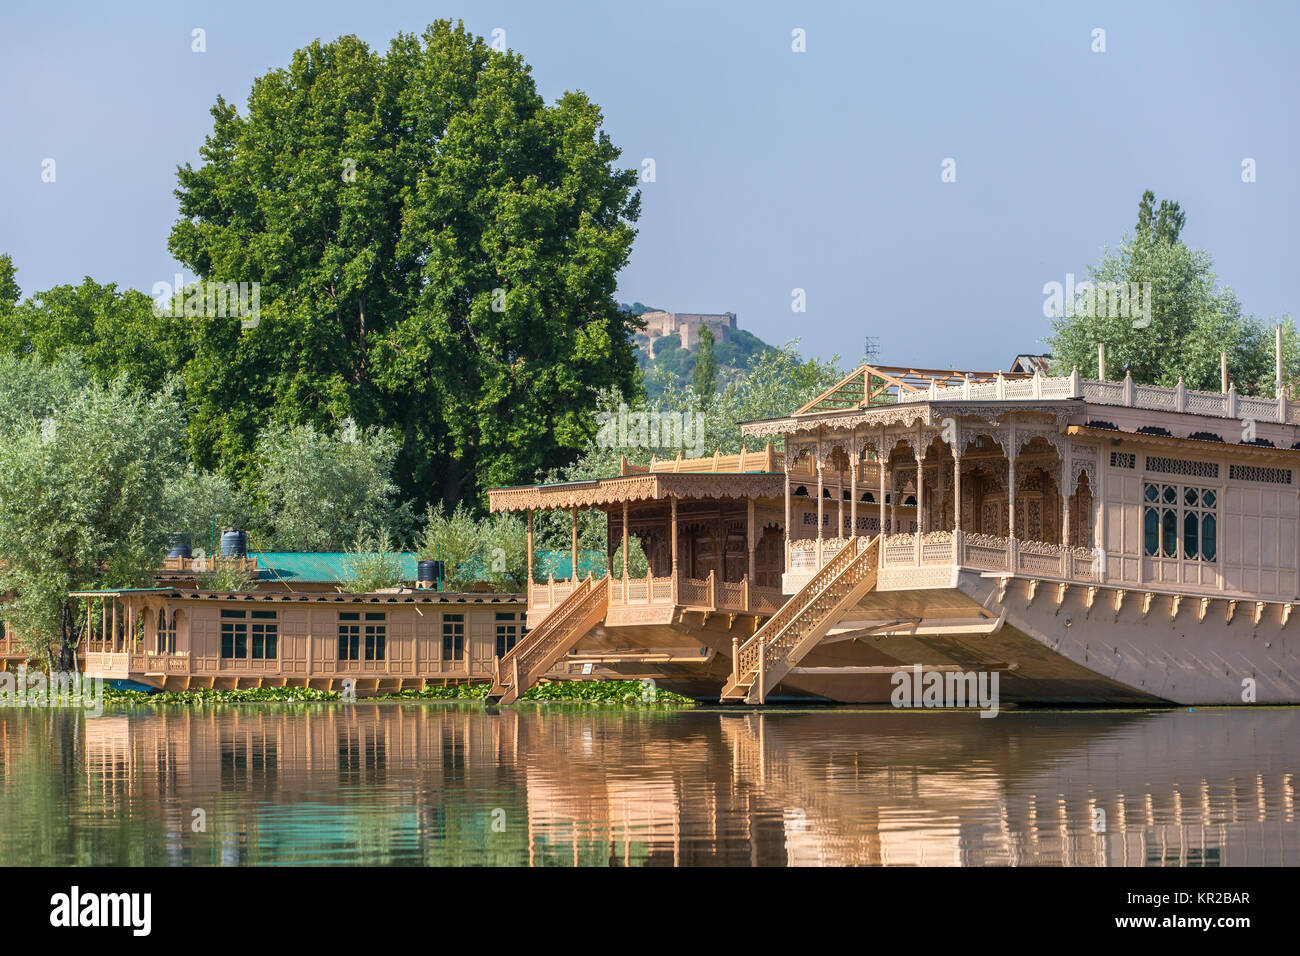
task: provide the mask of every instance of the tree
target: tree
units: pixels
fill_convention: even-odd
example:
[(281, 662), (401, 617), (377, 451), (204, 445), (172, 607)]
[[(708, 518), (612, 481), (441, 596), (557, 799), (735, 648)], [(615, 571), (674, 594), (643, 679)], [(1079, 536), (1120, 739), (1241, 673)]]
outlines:
[(484, 540), (481, 523), (463, 503), (457, 505), (454, 511), (447, 513), (441, 502), (435, 507), (430, 507), (426, 513), (423, 534), (416, 548), (420, 560), (437, 560), (443, 562), (443, 588), (454, 591), (464, 590), (484, 577)]
[(246, 528), (251, 515), (249, 506), (243, 493), (233, 482), (221, 474), (198, 469), (191, 463), (166, 486), (166, 500), (168, 513), (172, 516), (172, 531), (184, 534), (193, 548), (202, 550), (209, 555), (219, 555), (220, 533), (227, 527)]
[(602, 113), (584, 94), (573, 92), (546, 106), (521, 56), (495, 50), (459, 25), (440, 20), (419, 36), (400, 34), (381, 55), (352, 35), (299, 49), (288, 66), (256, 79), (244, 113), (218, 98), (199, 166), (178, 169), (179, 217), (168, 243), (173, 254), (205, 280), (260, 282), (261, 312), (257, 328), (241, 329), (236, 319), (201, 318), (196, 356), (186, 371), (191, 441), (201, 464), (248, 477), (258, 433), (271, 422), (330, 425), (346, 418), (390, 429), (403, 438), (395, 476), (404, 493), (423, 501), (475, 500), (486, 487), (520, 481), (573, 460), (595, 429), (591, 408), (601, 387), (630, 387), (636, 367), (629, 336), (637, 321), (614, 302), (615, 278), (628, 259), (639, 209), (635, 170), (614, 168), (620, 153), (601, 129)]
[(16, 270), (11, 257), (7, 254), (0, 254), (0, 315), (7, 313), (17, 304), (21, 296), (21, 290), (16, 280)]
[[(1244, 312), (1233, 290), (1220, 284), (1209, 252), (1191, 249), (1179, 239), (1185, 216), (1176, 203), (1162, 202), (1158, 210), (1153, 209), (1154, 196), (1148, 191), (1140, 204), (1137, 233), (1125, 236), (1116, 251), (1104, 250), (1100, 262), (1089, 270), (1089, 281), (1104, 289), (1107, 283), (1148, 289), (1149, 315), (1099, 307), (1102, 297), (1079, 296), (1074, 313), (1054, 320), (1048, 342), (1057, 374), (1067, 374), (1076, 365), (1084, 376), (1097, 376), (1097, 344), (1106, 343), (1108, 370), (1128, 366), (1134, 381), (1173, 387), (1181, 377), (1186, 388), (1216, 391), (1220, 388), (1220, 351), (1227, 352), (1229, 373), (1239, 391), (1248, 394), (1274, 395), (1274, 344), (1269, 325)], [(1300, 340), (1289, 317), (1282, 317), (1284, 376), (1289, 382), (1300, 372)]]
[(1154, 205), (1156, 195), (1150, 190), (1145, 190), (1140, 203), (1136, 231), (1137, 239), (1146, 242), (1162, 242), (1172, 245), (1178, 243), (1181, 231), (1185, 223), (1185, 215), (1178, 203), (1167, 200), (1162, 200), (1157, 210)]
[[(183, 458), (181, 415), (171, 389), (147, 397), (120, 380), (105, 386), (89, 385), (72, 394), (40, 420), (12, 421), (0, 435), (0, 596), (0, 616), (10, 621), (32, 655), (43, 658), (51, 669), (72, 670), (85, 619), (70, 590), (148, 585), (163, 556), (170, 523), (164, 500), (164, 487), (180, 469)], [(55, 369), (47, 391), (56, 393), (67, 384), (58, 380), (63, 372)]]
[(398, 490), (392, 480), (392, 466), (398, 452), (398, 441), (388, 432), (373, 428), (332, 435), (320, 433), (311, 424), (291, 427), (274, 426), (263, 432), (256, 449), (261, 474), (254, 488), (254, 539), (264, 550), (338, 551), (358, 534), (402, 532), (408, 519), (406, 508), (397, 501)]
[[(182, 371), (191, 353), (191, 322), (184, 317), (156, 312), (153, 300), (137, 290), (119, 291), (113, 282), (102, 286), (87, 276), (79, 286), (60, 285), (6, 309), (0, 301), (0, 354), (35, 355), (48, 364), (74, 354), (85, 371), (103, 384), (126, 374), (132, 383), (152, 392), (160, 389), (167, 378)], [(4, 262), (0, 259), (0, 300), (4, 295)]]
[(709, 326), (705, 325), (700, 327), (696, 360), (691, 379), (691, 385), (699, 402), (704, 406), (712, 397), (715, 389), (717, 376), (717, 362), (714, 352), (714, 335)]
[[(746, 442), (739, 425), (745, 421), (788, 415), (844, 378), (837, 355), (828, 362), (800, 356), (797, 338), (778, 348), (771, 348), (753, 355), (743, 375), (726, 383), (707, 404), (697, 403), (694, 388), (683, 389), (670, 373), (659, 372), (659, 396), (650, 403), (643, 396), (628, 404), (621, 393), (606, 390), (598, 402), (602, 416), (618, 417), (621, 405), (629, 411), (684, 416), (682, 430), (702, 428), (701, 451), (707, 455), (716, 449), (724, 454), (736, 454)], [(626, 446), (605, 442), (598, 436), (592, 439), (574, 465), (545, 473), (545, 482), (578, 481), (619, 475), (620, 459), (636, 465), (648, 465), (653, 455), (676, 456), (679, 448), (653, 448), (635, 444)], [(571, 520), (562, 512), (547, 511), (536, 514), (535, 530), (539, 548), (567, 553), (571, 547)], [(607, 526), (603, 513), (587, 510), (579, 515), (579, 549), (600, 550), (606, 546)], [(629, 565), (632, 575), (644, 574), (645, 560), (633, 537)]]

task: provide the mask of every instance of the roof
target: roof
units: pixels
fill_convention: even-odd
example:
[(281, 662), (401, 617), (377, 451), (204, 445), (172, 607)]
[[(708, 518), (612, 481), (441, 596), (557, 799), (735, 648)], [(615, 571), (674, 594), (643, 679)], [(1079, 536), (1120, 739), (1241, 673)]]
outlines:
[[(290, 592), (277, 590), (236, 592), (204, 591), (188, 588), (161, 588), (135, 591), (141, 595), (149, 595), (176, 600), (299, 603), (368, 604), (507, 604), (514, 605), (526, 603), (526, 595), (514, 592), (444, 592), (431, 589), (408, 589), (360, 594), (334, 591)], [(119, 592), (74, 592), (72, 596), (116, 596)]]
[(749, 472), (745, 473), (646, 473), (545, 485), (515, 486), (489, 490), (490, 511), (495, 512), (514, 512), (532, 510), (562, 510), (608, 506), (623, 502), (665, 500), (671, 497), (701, 499), (738, 498), (780, 498), (784, 496), (784, 475), (780, 473)]
[(909, 367), (862, 365), (834, 386), (793, 413), (794, 417), (808, 413), (848, 410), (897, 402), (899, 393), (916, 393), (929, 391), (932, 386), (939, 387), (961, 384), (968, 379), (975, 383), (995, 381), (999, 375), (1007, 379), (1029, 378), (1031, 373), (1011, 372), (1007, 373), (928, 369)]

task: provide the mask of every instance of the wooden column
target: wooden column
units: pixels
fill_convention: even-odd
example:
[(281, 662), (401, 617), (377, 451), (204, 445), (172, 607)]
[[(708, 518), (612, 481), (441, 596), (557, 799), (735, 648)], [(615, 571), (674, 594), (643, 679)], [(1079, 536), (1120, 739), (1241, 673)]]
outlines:
[(1070, 542), (1069, 532), (1070, 512), (1070, 496), (1072, 483), (1071, 476), (1071, 459), (1069, 439), (1065, 438), (1065, 452), (1064, 450), (1061, 485), (1057, 488), (1061, 498), (1061, 546), (1068, 546)]
[(671, 570), (672, 580), (671, 584), (673, 603), (678, 604), (678, 542), (677, 495), (670, 498), (671, 523)]
[(923, 493), (923, 452), (918, 448), (915, 456), (916, 462), (916, 497), (917, 531), (918, 535), (925, 530), (923, 519), (925, 505)]
[(837, 529), (836, 538), (841, 539), (845, 537), (843, 520), (844, 514), (843, 491), (843, 471), (837, 467), (836, 474), (836, 488), (837, 512), (836, 516), (837, 520)]
[(571, 545), (572, 571), (571, 580), (578, 581), (578, 510), (575, 506), (571, 513), (572, 517), (571, 532)]
[(961, 488), (960, 475), (961, 459), (957, 449), (954, 445), (953, 452), (953, 464), (954, 476), (953, 483), (954, 505), (954, 532), (960, 532), (962, 511), (961, 500)]
[(1008, 537), (1014, 541), (1016, 534), (1015, 515), (1016, 483), (1016, 471), (1015, 467), (1017, 455), (1017, 442), (1015, 430), (1014, 417), (1009, 424), (1008, 505)]
[(882, 428), (880, 450), (877, 457), (879, 469), (879, 510), (880, 532), (882, 536), (888, 533), (886, 502), (887, 498), (887, 464), (889, 456), (884, 450), (886, 448), (884, 431)]
[(115, 597), (112, 600), (112, 629), (113, 643), (112, 648), (113, 652), (119, 652), (118, 639), (118, 603)]
[(748, 579), (751, 586), (753, 585), (756, 572), (756, 549), (757, 545), (755, 503), (753, 497), (747, 499), (747, 530), (748, 564)]
[(857, 491), (858, 459), (858, 453), (855, 449), (851, 465), (850, 500), (850, 536), (856, 535), (857, 525), (856, 521), (858, 492)]
[(528, 588), (530, 591), (534, 578), (534, 510), (530, 508), (527, 512), (527, 572)]
[[(624, 501), (622, 511), (622, 551), (624, 591), (624, 601), (627, 597), (627, 582), (629, 578), (629, 503)], [(648, 571), (648, 578), (651, 576)]]
[(818, 562), (820, 567), (823, 535), (824, 509), (824, 496), (823, 466), (819, 456), (816, 463), (817, 481), (816, 485), (817, 507), (817, 536)]
[(791, 466), (790, 454), (788, 450), (783, 454), (785, 477), (785, 513), (784, 536), (784, 569), (789, 570), (791, 559), (790, 551), (791, 539), (792, 504), (791, 495), (791, 478), (790, 474)]

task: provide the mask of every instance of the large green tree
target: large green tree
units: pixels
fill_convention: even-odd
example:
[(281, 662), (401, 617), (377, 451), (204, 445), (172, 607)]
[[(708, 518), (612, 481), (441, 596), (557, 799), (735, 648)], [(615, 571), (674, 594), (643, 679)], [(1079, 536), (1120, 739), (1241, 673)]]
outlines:
[(404, 493), (422, 501), (473, 499), (491, 485), (522, 481), (572, 460), (595, 430), (591, 409), (601, 388), (629, 388), (636, 364), (628, 338), (636, 319), (617, 309), (614, 278), (628, 259), (639, 209), (635, 171), (616, 168), (619, 153), (602, 130), (601, 112), (583, 93), (569, 92), (552, 105), (544, 103), (521, 56), (496, 50), (457, 24), (440, 20), (419, 36), (402, 34), (381, 55), (352, 35), (298, 50), (289, 65), (256, 79), (244, 113), (219, 98), (199, 165), (178, 170), (180, 210), (168, 247), (203, 280), (260, 282), (261, 313), (254, 329), (233, 318), (200, 317), (197, 355), (186, 372), (190, 435), (201, 465), (220, 464), (229, 474), (251, 474), (257, 434), (271, 421), (330, 425), (346, 417), (390, 430), (403, 441), (396, 474)]
[(5, 285), (10, 285), (14, 304), (8, 308), (0, 301), (0, 354), (35, 355), (48, 364), (74, 353), (82, 367), (102, 384), (126, 374), (132, 384), (153, 391), (160, 389), (169, 376), (180, 371), (191, 355), (191, 320), (156, 309), (154, 301), (137, 290), (119, 291), (113, 282), (103, 286), (87, 276), (80, 285), (61, 285), (17, 303), (17, 289), (9, 269), (10, 283), (5, 283), (5, 257), (0, 257), (0, 300), (6, 298)]
[[(122, 378), (106, 386), (77, 383), (75, 369), (42, 366), (35, 360), (0, 356), (0, 406), (26, 403), (23, 411), (0, 422), (0, 616), (14, 626), (30, 652), (53, 668), (71, 669), (73, 650), (83, 635), (83, 618), (68, 591), (95, 587), (151, 584), (151, 571), (160, 564), (171, 522), (164, 499), (164, 487), (178, 471), (183, 460), (181, 413), (168, 387), (150, 397), (130, 388)], [(34, 402), (20, 392), (32, 385), (41, 393)]]
[[(1245, 313), (1233, 290), (1219, 282), (1209, 252), (1189, 248), (1180, 238), (1186, 215), (1177, 204), (1164, 199), (1157, 208), (1154, 195), (1148, 190), (1141, 200), (1136, 228), (1113, 250), (1104, 250), (1100, 262), (1088, 270), (1091, 283), (1149, 284), (1150, 315), (1118, 314), (1120, 310), (1092, 308), (1084, 298), (1075, 303), (1077, 312), (1052, 321), (1052, 333), (1047, 338), (1058, 374), (1066, 374), (1076, 365), (1084, 376), (1097, 376), (1097, 344), (1106, 343), (1108, 376), (1127, 366), (1135, 381), (1173, 387), (1181, 377), (1188, 388), (1218, 391), (1220, 384), (1220, 351), (1227, 353), (1230, 376), (1241, 393), (1274, 395), (1274, 341), (1269, 324)], [(1290, 317), (1280, 319), (1283, 329), (1284, 379), (1290, 383), (1300, 372), (1300, 341)]]

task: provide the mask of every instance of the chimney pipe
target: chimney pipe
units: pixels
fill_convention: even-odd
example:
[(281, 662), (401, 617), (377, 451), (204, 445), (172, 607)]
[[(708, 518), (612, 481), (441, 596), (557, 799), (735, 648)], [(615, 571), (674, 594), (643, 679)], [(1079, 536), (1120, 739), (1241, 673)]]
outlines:
[(1105, 343), (1098, 343), (1098, 363), (1099, 367), (1098, 376), (1099, 380), (1106, 380), (1105, 361)]

